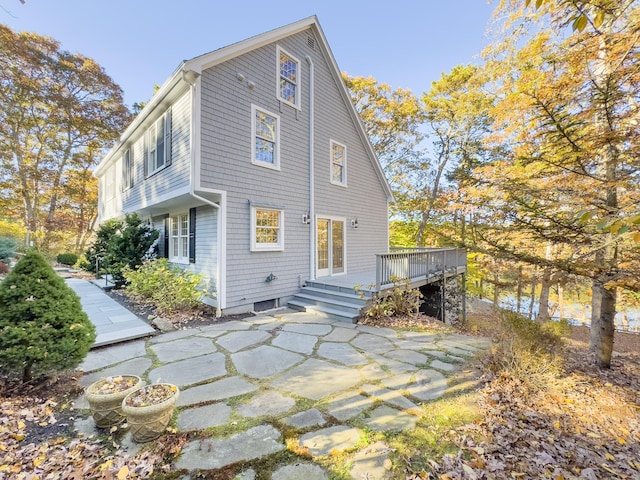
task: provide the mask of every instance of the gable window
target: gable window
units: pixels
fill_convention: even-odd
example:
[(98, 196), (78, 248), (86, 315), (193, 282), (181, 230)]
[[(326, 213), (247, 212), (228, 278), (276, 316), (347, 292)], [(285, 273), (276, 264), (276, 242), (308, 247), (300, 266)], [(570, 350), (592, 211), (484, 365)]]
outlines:
[(251, 208), (251, 220), (252, 224), (251, 233), (251, 251), (280, 251), (284, 250), (284, 235), (283, 230), (284, 218), (284, 214), (283, 210), (253, 206)]
[(331, 184), (346, 186), (346, 146), (333, 141), (331, 141)]
[(147, 131), (145, 137), (145, 145), (144, 149), (145, 159), (145, 176), (149, 176), (166, 167), (171, 164), (171, 110), (168, 111), (155, 121)]
[(189, 263), (189, 215), (185, 213), (170, 217), (169, 227), (170, 231), (169, 240), (169, 261), (177, 263)]
[(252, 163), (270, 168), (279, 170), (279, 117), (275, 115), (260, 109), (254, 105), (252, 107), (252, 117), (253, 115), (252, 130), (253, 141), (252, 148)]
[(128, 148), (124, 153), (122, 159), (123, 176), (122, 189), (125, 190), (129, 188), (133, 187), (134, 181), (133, 156), (133, 152), (132, 148)]
[(279, 47), (277, 48), (278, 60), (278, 98), (286, 103), (291, 105), (296, 108), (300, 108), (300, 83), (299, 85), (300, 62), (295, 58)]

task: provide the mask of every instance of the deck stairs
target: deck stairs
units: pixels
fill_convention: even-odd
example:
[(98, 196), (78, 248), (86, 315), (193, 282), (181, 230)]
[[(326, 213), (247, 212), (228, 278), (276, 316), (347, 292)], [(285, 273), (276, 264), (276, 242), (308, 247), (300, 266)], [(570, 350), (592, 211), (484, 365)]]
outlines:
[(307, 281), (304, 287), (288, 302), (288, 306), (293, 309), (323, 316), (329, 316), (348, 323), (356, 323), (362, 312), (368, 300), (371, 300), (371, 292), (364, 290), (357, 290), (352, 287), (328, 284), (320, 282), (311, 281)]

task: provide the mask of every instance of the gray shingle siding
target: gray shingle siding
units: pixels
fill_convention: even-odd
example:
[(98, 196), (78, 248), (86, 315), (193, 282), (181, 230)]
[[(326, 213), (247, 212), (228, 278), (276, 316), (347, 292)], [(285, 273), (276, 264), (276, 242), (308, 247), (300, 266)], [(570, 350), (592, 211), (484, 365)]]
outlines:
[[(309, 238), (311, 227), (302, 223), (302, 215), (309, 210), (309, 67), (305, 61), (307, 54), (312, 58), (315, 69), (315, 132), (314, 147), (315, 165), (316, 213), (347, 218), (347, 270), (353, 272), (375, 269), (375, 253), (387, 251), (387, 199), (364, 148), (328, 65), (318, 46), (312, 50), (307, 43), (308, 32), (302, 32), (278, 42), (267, 45), (202, 72), (201, 186), (227, 191), (227, 306), (231, 307), (271, 299), (291, 296), (297, 291), (300, 281), (309, 278)], [(280, 116), (280, 172), (251, 164), (251, 104)], [(250, 203), (282, 208), (284, 212), (285, 247), (283, 252), (250, 252)], [(276, 44), (301, 61), (301, 110), (279, 103), (276, 96)], [(347, 188), (330, 185), (330, 138), (347, 145)], [(358, 216), (360, 229), (348, 228), (349, 219)], [(264, 280), (272, 272), (278, 279), (267, 284)], [(242, 82), (237, 79), (238, 72), (246, 78)], [(248, 89), (247, 81), (253, 82), (255, 86)]]
[(144, 136), (146, 128), (140, 129), (131, 143), (134, 161), (134, 186), (123, 192), (123, 208), (125, 212), (131, 212), (152, 204), (165, 195), (169, 195), (181, 188), (188, 188), (190, 179), (190, 132), (191, 110), (191, 97), (188, 91), (172, 105), (172, 164), (166, 168), (145, 179), (144, 174)]

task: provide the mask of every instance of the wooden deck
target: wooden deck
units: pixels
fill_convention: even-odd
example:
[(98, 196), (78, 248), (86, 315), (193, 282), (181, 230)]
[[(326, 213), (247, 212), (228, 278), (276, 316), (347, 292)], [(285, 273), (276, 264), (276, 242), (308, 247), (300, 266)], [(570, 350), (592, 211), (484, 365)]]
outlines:
[(386, 290), (391, 288), (396, 284), (408, 281), (410, 287), (413, 288), (439, 281), (444, 277), (466, 273), (467, 265), (466, 251), (462, 249), (448, 248), (435, 248), (433, 249), (405, 249), (384, 254), (376, 254), (376, 270), (317, 278), (312, 282), (321, 284), (349, 289), (357, 289), (361, 291), (372, 293)]

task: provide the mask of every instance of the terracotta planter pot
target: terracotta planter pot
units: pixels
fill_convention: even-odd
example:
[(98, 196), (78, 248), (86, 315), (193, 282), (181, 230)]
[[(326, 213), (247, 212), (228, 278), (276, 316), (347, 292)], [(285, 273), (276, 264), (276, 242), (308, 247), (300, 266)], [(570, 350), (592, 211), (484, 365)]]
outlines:
[[(134, 441), (142, 443), (151, 441), (162, 435), (172, 416), (175, 404), (179, 395), (179, 390), (175, 385), (163, 383), (147, 386), (137, 391), (132, 392), (122, 400), (122, 410), (126, 417), (131, 430)], [(165, 395), (158, 398), (157, 390), (168, 390)]]
[[(125, 417), (122, 411), (122, 400), (129, 394), (134, 392), (144, 386), (141, 378), (135, 375), (123, 375), (119, 377), (112, 377), (101, 379), (89, 386), (86, 391), (85, 395), (89, 403), (93, 418), (97, 427), (104, 428), (115, 425), (123, 421)], [(105, 393), (110, 385), (116, 385), (121, 382), (115, 382), (116, 378), (121, 378), (130, 383), (130, 379), (134, 380), (133, 385), (121, 391), (115, 391), (111, 393)]]

